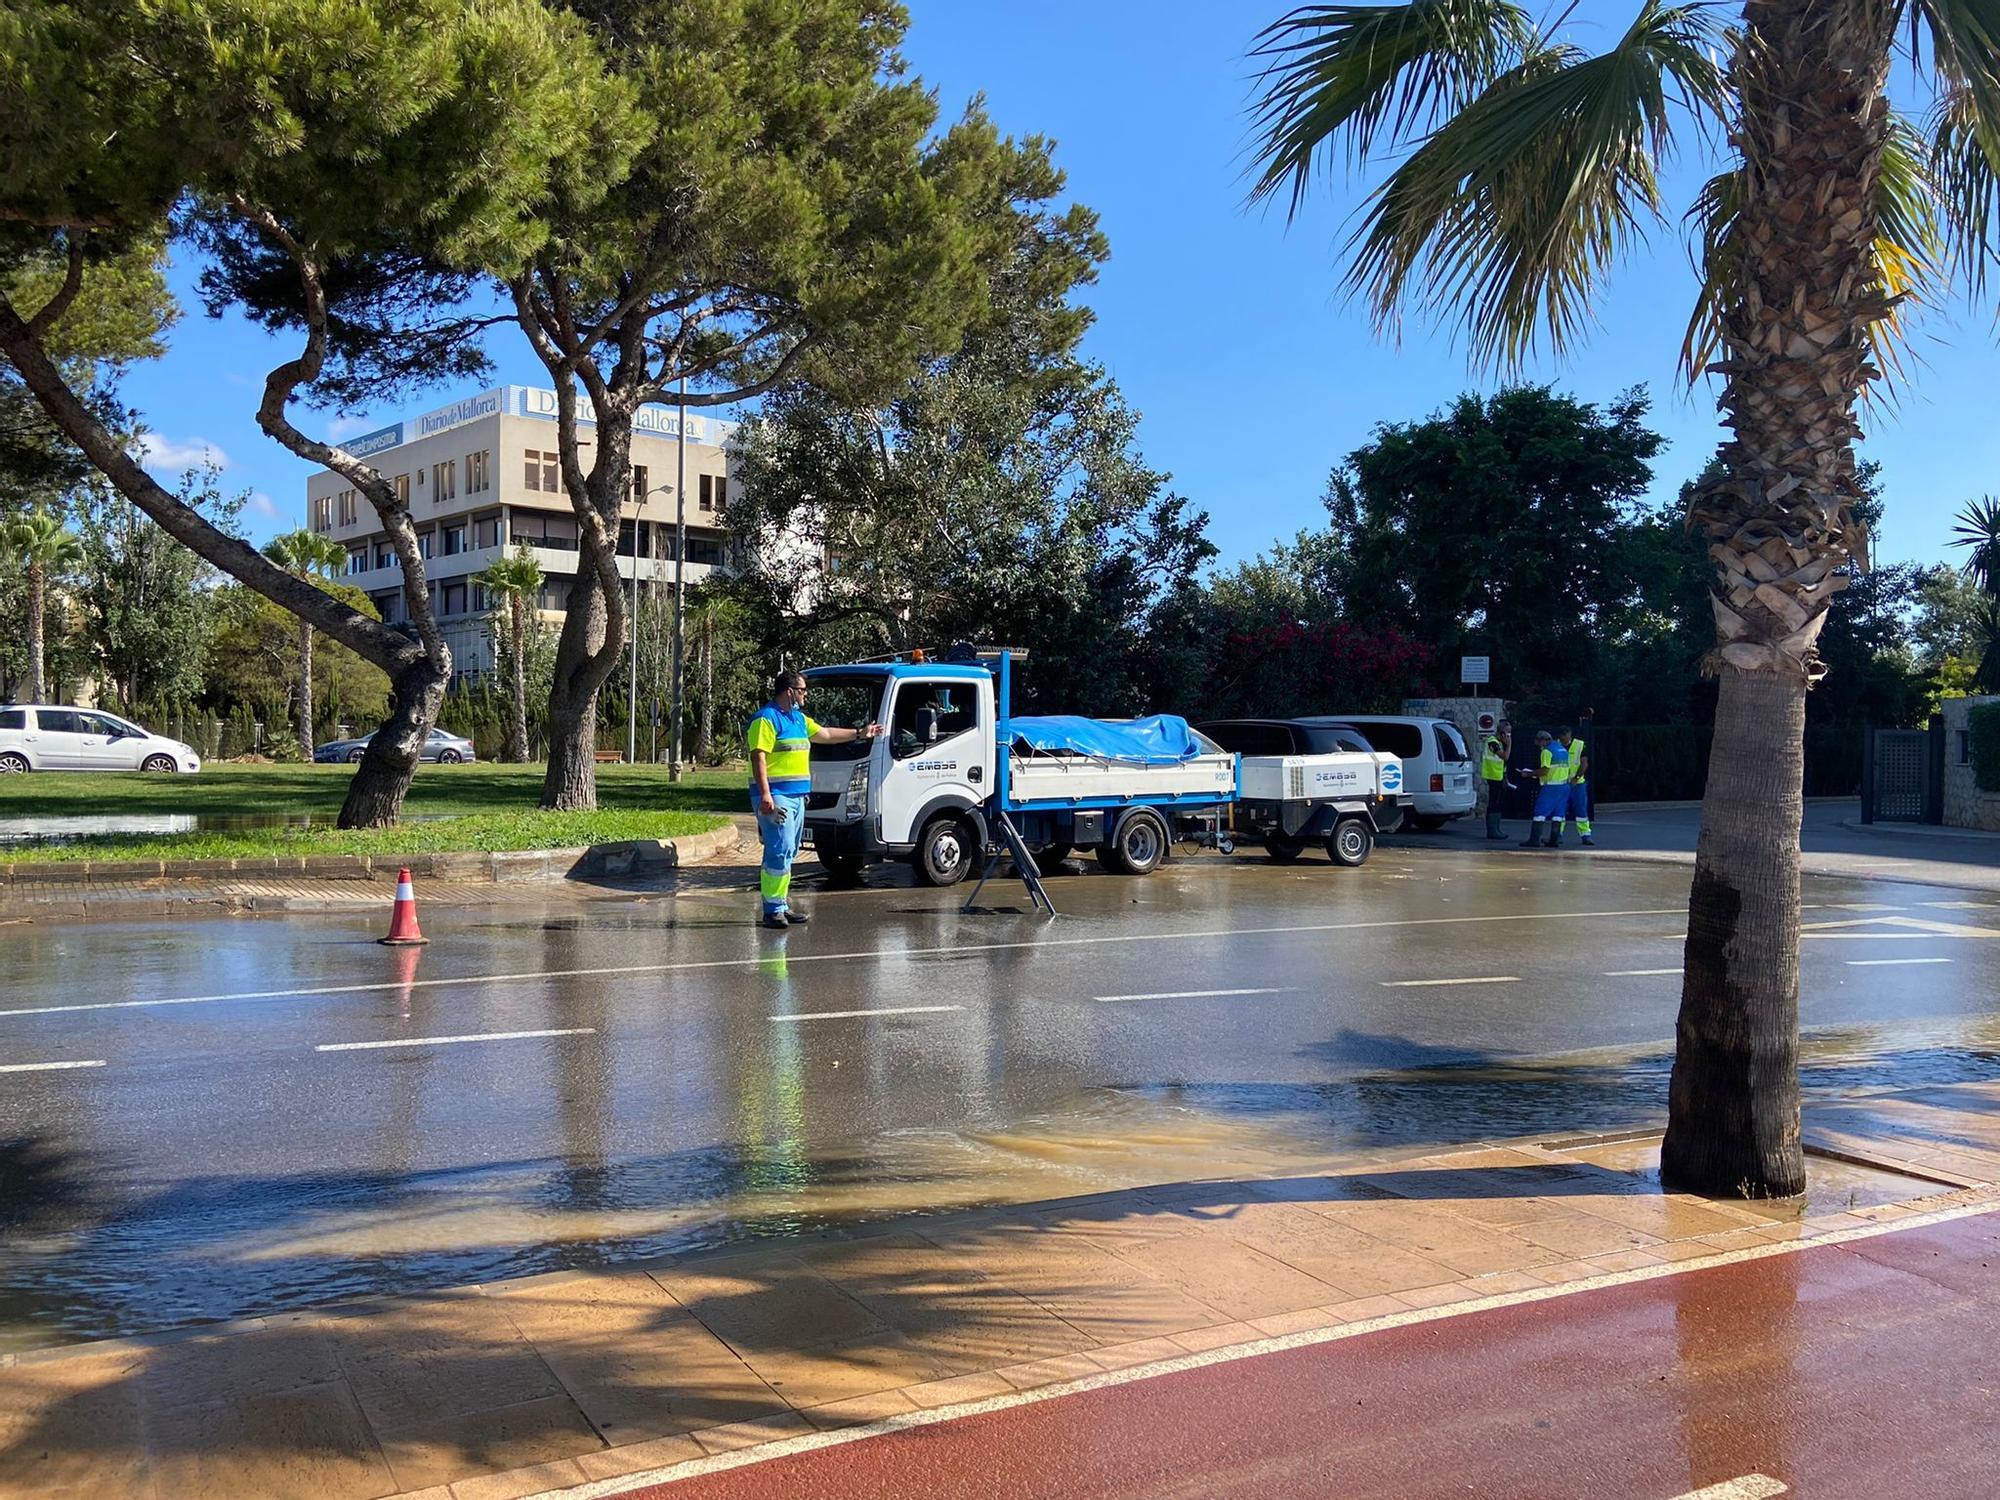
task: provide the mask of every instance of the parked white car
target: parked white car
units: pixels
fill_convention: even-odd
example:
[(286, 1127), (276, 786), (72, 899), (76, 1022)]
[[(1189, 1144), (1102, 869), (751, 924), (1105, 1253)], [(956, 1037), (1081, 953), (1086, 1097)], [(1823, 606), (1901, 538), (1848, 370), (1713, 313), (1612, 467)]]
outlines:
[(1375, 750), (1398, 756), (1404, 769), (1403, 790), (1407, 794), (1409, 826), (1432, 832), (1452, 819), (1469, 815), (1477, 805), (1476, 764), (1458, 728), (1445, 718), (1372, 715), (1331, 715), (1312, 721), (1349, 726), (1360, 733)]
[(190, 745), (159, 736), (105, 711), (50, 705), (0, 705), (0, 774), (50, 770), (103, 771), (199, 772), (200, 758)]

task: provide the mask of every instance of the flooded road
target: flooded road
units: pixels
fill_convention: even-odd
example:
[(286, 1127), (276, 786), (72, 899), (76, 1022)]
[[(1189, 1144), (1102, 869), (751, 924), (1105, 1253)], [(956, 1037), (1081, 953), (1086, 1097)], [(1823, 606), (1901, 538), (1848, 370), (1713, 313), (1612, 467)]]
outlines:
[[(536, 914), (427, 911), (427, 950), (377, 947), (379, 920), (327, 916), (11, 928), (8, 984), (0, 996), (0, 1350), (144, 1331), (347, 1298), (612, 1262), (890, 1216), (1225, 1174), (1272, 1174), (1475, 1138), (1644, 1128), (1663, 1118), (1688, 875), (1677, 868), (1435, 847), (1382, 850), (1364, 870), (1192, 859), (1143, 881), (1089, 873), (1053, 882), (1061, 918), (1029, 917), (1018, 886), (990, 888), (987, 911), (961, 916), (962, 893), (881, 887), (814, 893), (815, 921), (780, 937), (755, 928), (750, 897), (715, 889)], [(2000, 899), (1941, 887), (1809, 878), (1804, 987), (1808, 1098), (2000, 1074)]]

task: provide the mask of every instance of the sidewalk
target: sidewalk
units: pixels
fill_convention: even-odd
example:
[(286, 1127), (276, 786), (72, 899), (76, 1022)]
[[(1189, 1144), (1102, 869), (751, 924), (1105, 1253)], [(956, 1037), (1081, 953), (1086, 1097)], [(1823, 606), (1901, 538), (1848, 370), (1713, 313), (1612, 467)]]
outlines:
[[(961, 1214), (917, 1217), (713, 1253), (281, 1315), (165, 1336), (0, 1357), (0, 1496), (269, 1496), (500, 1500), (625, 1476), (650, 1484), (717, 1455), (875, 1422), (893, 1425), (1024, 1391), (1062, 1388), (1276, 1338), (1310, 1341), (1481, 1308), (1566, 1299), (1571, 1292), (1843, 1240), (1921, 1214), (2000, 1202), (2000, 1082), (1926, 1087), (1839, 1102), (1807, 1113), (1811, 1186), (1804, 1204), (1713, 1203), (1658, 1190), (1655, 1138), (1494, 1143), (1264, 1180), (1189, 1182)], [(1468, 1407), (1497, 1393), (1472, 1381), (1459, 1394)]]

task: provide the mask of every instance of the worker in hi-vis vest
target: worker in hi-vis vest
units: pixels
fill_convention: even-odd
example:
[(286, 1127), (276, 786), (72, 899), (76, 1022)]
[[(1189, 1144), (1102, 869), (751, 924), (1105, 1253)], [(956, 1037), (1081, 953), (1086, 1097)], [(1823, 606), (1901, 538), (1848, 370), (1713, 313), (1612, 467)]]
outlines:
[(773, 698), (746, 725), (752, 811), (756, 814), (762, 846), (760, 884), (763, 926), (780, 930), (807, 921), (809, 914), (789, 908), (790, 865), (797, 855), (805, 823), (806, 799), (811, 787), (809, 754), (811, 743), (840, 743), (877, 737), (881, 726), (872, 722), (864, 729), (822, 727), (803, 713), (808, 681), (799, 672), (784, 671), (775, 679)]
[(1562, 745), (1569, 753), (1571, 772), (1568, 784), (1567, 817), (1574, 822), (1583, 846), (1594, 847), (1587, 780), (1588, 766), (1588, 743), (1566, 726), (1559, 735)]
[[(1571, 766), (1568, 749), (1547, 731), (1538, 731), (1540, 789), (1537, 795), (1530, 832), (1522, 847), (1532, 848), (1541, 846), (1544, 827), (1548, 829), (1547, 847), (1560, 847), (1562, 823), (1567, 815)], [(1570, 733), (1566, 726), (1561, 735), (1566, 739)]]
[(1482, 743), (1481, 774), (1486, 796), (1486, 837), (1490, 840), (1504, 839), (1505, 835), (1502, 829), (1500, 800), (1503, 787), (1507, 785), (1507, 761), (1511, 753), (1511, 721), (1501, 720)]

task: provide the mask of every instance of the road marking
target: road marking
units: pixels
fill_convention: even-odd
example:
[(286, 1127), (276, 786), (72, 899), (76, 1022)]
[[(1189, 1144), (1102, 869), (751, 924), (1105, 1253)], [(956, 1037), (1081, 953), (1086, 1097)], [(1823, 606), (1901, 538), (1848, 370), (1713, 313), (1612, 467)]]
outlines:
[(1426, 987), (1489, 984), (1520, 982), (1519, 976), (1483, 976), (1477, 977), (1420, 979), (1397, 981), (1378, 981), (1385, 987)]
[(1789, 1493), (1789, 1487), (1782, 1482), (1760, 1473), (1752, 1473), (1676, 1496), (1672, 1500), (1766, 1500)]
[[(1321, 1345), (1390, 1329), (1443, 1321), (1493, 1309), (1523, 1305), (1754, 1260), (1768, 1259), (1912, 1230), (1996, 1211), (1987, 1201), (1834, 1231), (1810, 1240), (1791, 1240), (1727, 1251), (1693, 1260), (1605, 1273), (1571, 1282), (1475, 1297), (1462, 1302), (1398, 1312), (1341, 1325), (1276, 1336), (971, 1401), (903, 1413), (846, 1428), (800, 1435), (612, 1478), (540, 1492), (525, 1500), (608, 1500), (646, 1489), (908, 1430), (1041, 1403), (1092, 1390), (1112, 1388), (1273, 1353)], [(1720, 1500), (1763, 1500), (1789, 1491), (1778, 1489), (1719, 1491)], [(1715, 1486), (1674, 1500), (1719, 1500)], [(1779, 1482), (1753, 1473), (1727, 1483)]]
[(1286, 988), (1266, 987), (1173, 992), (1143, 993), (1093, 996), (1094, 1000), (1100, 1003), (1196, 998), (1212, 998), (1269, 994), (1290, 992)]
[[(1220, 938), (1293, 935), (1542, 920), (1563, 921), (1662, 916), (1686, 917), (1686, 907), (1460, 916), (1122, 934), (926, 947), (891, 947), (818, 954), (787, 954), (788, 965), (876, 959), (908, 959), (1045, 948), (1050, 949), (1155, 942), (1197, 941)], [(761, 956), (667, 963), (483, 974), (382, 982), (7, 1009), (0, 1009), (0, 1019), (43, 1015), (405, 991), (446, 987), (764, 967), (771, 959)]]
[(595, 1034), (595, 1028), (567, 1028), (385, 1040), (316, 1045), (317, 1052), (336, 1052), (526, 1039)]
[(1846, 961), (1847, 966), (1896, 966), (1950, 964), (1952, 959), (1940, 957), (1917, 957), (1915, 958), (1867, 959)]
[(769, 1020), (776, 1022), (801, 1021), (823, 1019), (851, 1018), (886, 1015), (920, 1014), (963, 1011), (963, 1007), (956, 1005), (893, 1007), (827, 1012), (808, 1012), (770, 1015)]
[(1615, 971), (1604, 971), (1604, 977), (1629, 977), (1679, 975), (1684, 972), (1681, 966), (1667, 968), (1638, 969)]
[(13, 1073), (91, 1068), (106, 1066), (105, 1060), (78, 1060), (20, 1064), (0, 1065), (0, 1073)]

